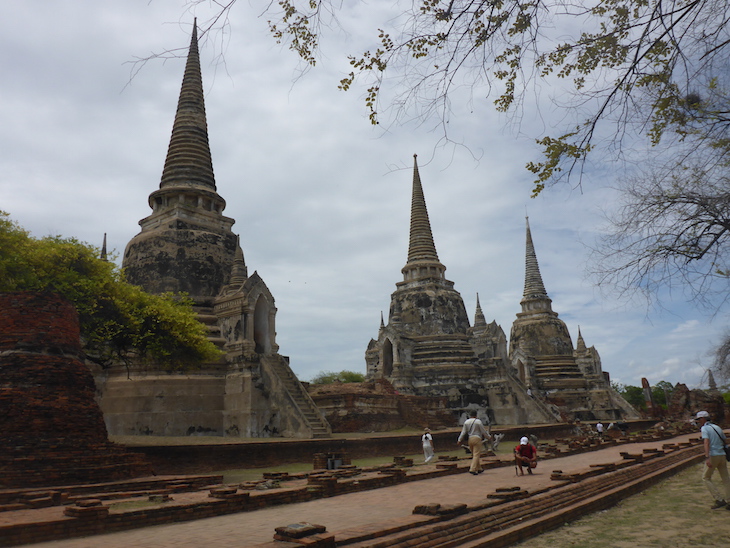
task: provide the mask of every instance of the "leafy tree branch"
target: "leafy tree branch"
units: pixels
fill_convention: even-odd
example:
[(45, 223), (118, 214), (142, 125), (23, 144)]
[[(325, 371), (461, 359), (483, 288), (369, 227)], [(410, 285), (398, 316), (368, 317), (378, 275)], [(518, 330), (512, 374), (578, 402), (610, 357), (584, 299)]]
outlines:
[(58, 293), (73, 303), (79, 315), (82, 343), (88, 358), (104, 367), (116, 362), (128, 363), (133, 360), (158, 364), (170, 369), (182, 369), (219, 358), (221, 354), (207, 338), (205, 328), (198, 320), (188, 299), (170, 294), (153, 295), (125, 282), (122, 271), (114, 264), (98, 258), (98, 250), (74, 239), (55, 236), (36, 239), (10, 219), (8, 214), (0, 211), (0, 291), (33, 291)]

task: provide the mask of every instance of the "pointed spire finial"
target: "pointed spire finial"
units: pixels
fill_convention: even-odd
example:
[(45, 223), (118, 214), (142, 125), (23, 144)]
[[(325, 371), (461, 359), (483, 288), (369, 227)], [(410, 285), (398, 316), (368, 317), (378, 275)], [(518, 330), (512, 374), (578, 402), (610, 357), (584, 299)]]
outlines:
[(481, 308), (478, 294), (477, 292), (476, 299), (476, 308), (474, 324), (474, 331), (482, 330), (487, 328), (487, 323)]
[(107, 259), (107, 233), (104, 233), (102, 246), (100, 254), (100, 259), (106, 261)]
[(248, 277), (242, 249), (240, 245), (240, 236), (237, 236), (237, 246), (234, 259), (230, 281), (230, 285), (241, 285)]
[(170, 142), (159, 189), (170, 187), (197, 187), (215, 191), (216, 188), (209, 145), (198, 44), (196, 19), (193, 27), (187, 60)]
[(414, 279), (423, 277), (442, 278), (446, 268), (439, 261), (434, 242), (419, 173), (416, 154), (414, 154), (411, 213), (408, 257), (406, 266), (402, 270), (405, 280)]
[(438, 261), (438, 257), (433, 239), (431, 228), (419, 173), (416, 153), (414, 156), (413, 180), (409, 247), (408, 258), (408, 262), (425, 260), (430, 261)]
[(708, 379), (709, 389), (712, 391), (716, 391), (718, 390), (712, 371), (708, 369)]
[(551, 301), (545, 289), (541, 275), (533, 243), (529, 222), (529, 217), (526, 216), (526, 246), (525, 269), (525, 282), (523, 296), (521, 303), (524, 312), (548, 311), (552, 312)]
[(579, 325), (578, 327), (578, 335), (576, 343), (576, 350), (580, 352), (584, 352), (588, 349), (583, 338), (582, 335), (581, 330)]
[(526, 217), (526, 258), (525, 262), (526, 266), (525, 283), (523, 296), (526, 298), (547, 298), (548, 296), (543, 283), (533, 243), (528, 217)]

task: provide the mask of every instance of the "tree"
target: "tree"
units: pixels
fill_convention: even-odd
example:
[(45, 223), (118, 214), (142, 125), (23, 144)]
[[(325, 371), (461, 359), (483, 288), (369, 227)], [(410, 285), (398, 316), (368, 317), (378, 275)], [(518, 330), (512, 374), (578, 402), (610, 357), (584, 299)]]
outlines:
[(153, 362), (172, 368), (181, 368), (218, 358), (221, 354), (206, 337), (206, 331), (193, 312), (190, 301), (181, 296), (147, 294), (141, 288), (125, 283), (121, 270), (113, 263), (100, 259), (98, 250), (74, 239), (55, 236), (36, 239), (10, 219), (7, 213), (0, 211), (0, 291), (18, 291), (22, 290), (59, 293), (73, 303), (79, 315), (82, 343), (88, 358), (105, 367), (116, 361), (128, 362), (132, 360)]
[(625, 400), (637, 409), (646, 410), (645, 398), (643, 389), (640, 387), (620, 384), (614, 387)]
[(623, 202), (609, 217), (609, 226), (593, 252), (591, 269), (599, 286), (606, 286), (628, 296), (639, 290), (650, 300), (656, 299), (665, 290), (685, 290), (689, 300), (712, 310), (718, 310), (728, 301), (730, 285), (730, 172), (724, 159), (718, 163), (709, 155), (703, 164), (689, 165), (684, 158), (663, 165), (651, 163), (641, 175), (629, 180), (624, 187)]
[(652, 398), (655, 404), (662, 407), (666, 409), (668, 405), (668, 401), (667, 396), (672, 394), (673, 389), (673, 385), (667, 381), (662, 380), (655, 385), (651, 387)]
[(335, 382), (350, 383), (363, 382), (365, 378), (364, 374), (345, 370), (339, 372), (323, 371), (317, 374), (311, 381), (312, 384), (318, 385), (331, 384)]
[[(560, 179), (582, 184), (586, 161), (600, 150), (615, 158), (647, 161), (634, 152), (643, 143), (651, 144), (652, 170), (628, 179), (624, 207), (610, 215), (606, 238), (600, 242), (596, 270), (600, 284), (628, 296), (638, 291), (653, 300), (664, 290), (688, 284), (690, 298), (710, 305), (724, 304), (727, 293), (727, 174), (730, 148), (730, 68), (728, 64), (730, 3), (719, 0), (604, 0), (567, 3), (560, 0), (398, 0), (373, 34), (372, 48), (349, 57), (351, 71), (338, 82), (341, 89), (365, 88), (365, 105), (373, 125), (385, 118), (435, 120), (447, 138), (452, 102), (482, 96), (491, 98), (497, 111), (512, 114), (515, 121), (531, 98), (548, 95), (557, 114), (547, 120), (554, 132), (533, 135), (543, 154), (525, 165), (534, 175), (533, 197)], [(351, 9), (353, 4), (331, 0), (280, 0), (268, 2), (264, 10), (273, 37), (297, 54), (307, 68), (317, 65), (322, 35), (340, 23), (337, 15)], [(203, 34), (226, 30), (237, 0), (222, 3), (203, 26)], [(191, 9), (204, 0), (188, 0)]]
[[(603, 0), (568, 3), (558, 0), (413, 0), (393, 3), (393, 10), (374, 33), (373, 47), (360, 54), (348, 56), (352, 71), (341, 80), (340, 88), (346, 91), (362, 81), (371, 122), (377, 124), (387, 111), (397, 121), (404, 118), (438, 119), (446, 133), (451, 103), (458, 89), (468, 87), (467, 102), (476, 95), (492, 98), (497, 111), (518, 113), (534, 88), (538, 95), (545, 85), (553, 90), (552, 99), (564, 117), (555, 135), (534, 135), (543, 152), (541, 160), (526, 164), (536, 177), (533, 194), (539, 194), (547, 183), (577, 175), (579, 181), (586, 158), (604, 141), (620, 153), (622, 141), (634, 132), (655, 145), (670, 134), (682, 141), (725, 142), (730, 112), (727, 89), (730, 4), (719, 0)], [(265, 11), (273, 37), (293, 50), (308, 67), (317, 64), (321, 34), (338, 22), (337, 14), (353, 5), (335, 0), (279, 0), (268, 2)], [(228, 0), (203, 26), (203, 33), (225, 29), (237, 0)], [(190, 9), (204, 0), (189, 0)]]

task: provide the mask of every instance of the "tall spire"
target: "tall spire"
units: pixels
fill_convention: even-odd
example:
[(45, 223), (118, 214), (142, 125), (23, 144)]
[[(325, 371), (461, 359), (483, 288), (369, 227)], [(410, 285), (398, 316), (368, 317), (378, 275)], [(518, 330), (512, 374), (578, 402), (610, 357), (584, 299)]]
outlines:
[(216, 188), (209, 145), (207, 127), (197, 34), (197, 20), (195, 20), (180, 94), (170, 142), (159, 189), (170, 187), (196, 187), (215, 191)]
[(578, 326), (578, 335), (576, 345), (576, 350), (581, 353), (586, 351), (587, 347), (581, 333), (580, 326)]
[(523, 297), (533, 299), (548, 296), (543, 283), (533, 243), (528, 217), (526, 217), (526, 258), (525, 263), (526, 267), (525, 274), (525, 283)]
[(480, 305), (479, 296), (477, 292), (476, 301), (476, 307), (474, 325), (474, 331), (483, 330), (487, 328), (486, 320)]
[(102, 246), (100, 254), (100, 259), (106, 261), (107, 259), (107, 233), (104, 233)]
[(434, 242), (424, 196), (417, 163), (417, 155), (414, 153), (414, 161), (411, 210), (409, 245), (407, 264), (402, 270), (405, 281), (421, 278), (443, 278), (446, 268), (439, 261)]
[(526, 247), (525, 270), (525, 281), (522, 304), (524, 313), (530, 310), (547, 310), (551, 311), (551, 301), (545, 289), (541, 275), (533, 243), (528, 217), (526, 217)]
[(240, 245), (240, 236), (237, 236), (236, 250), (234, 260), (230, 281), (230, 285), (240, 285), (245, 282), (248, 276), (242, 249)]
[(417, 155), (414, 153), (414, 160), (412, 194), (410, 234), (408, 257), (408, 262), (421, 261), (425, 260), (438, 262), (438, 257), (434, 243), (420, 177), (417, 162)]
[(125, 251), (123, 265), (129, 281), (151, 293), (186, 292), (196, 303), (208, 305), (229, 282), (232, 275), (239, 277), (245, 275), (245, 264), (242, 259), (234, 268), (238, 246), (235, 234), (230, 230), (236, 220), (222, 215), (227, 202), (217, 193), (213, 172), (205, 112), (197, 35), (197, 23), (193, 27), (188, 55), (167, 155), (159, 187), (147, 198), (153, 213), (140, 221), (141, 232), (129, 242)]

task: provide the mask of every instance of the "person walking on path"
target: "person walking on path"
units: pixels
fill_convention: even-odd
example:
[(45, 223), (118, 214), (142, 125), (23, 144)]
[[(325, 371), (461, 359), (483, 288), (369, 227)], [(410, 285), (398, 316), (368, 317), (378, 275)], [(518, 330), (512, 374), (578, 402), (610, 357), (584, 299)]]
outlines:
[(477, 410), (470, 410), (470, 418), (465, 421), (461, 432), (457, 442), (458, 445), (462, 445), (464, 441), (467, 441), (469, 449), (472, 454), (472, 460), (469, 471), (473, 476), (483, 472), (480, 459), (483, 447), (483, 443), (489, 436), (481, 421), (477, 417)]
[(433, 442), (433, 438), (430, 432), (430, 428), (425, 428), (424, 433), (422, 436), (422, 444), (424, 455), (425, 463), (430, 462), (434, 457), (434, 452), (435, 450)]
[[(722, 429), (711, 422), (709, 412), (700, 410), (696, 415), (696, 419), (701, 427), (701, 435), (704, 445), (705, 465), (703, 469), (702, 480), (715, 500), (712, 509), (725, 508), (729, 510), (728, 502), (730, 502), (730, 478), (728, 474), (727, 463), (725, 451), (726, 437)], [(711, 480), (716, 469), (719, 473), (724, 487), (724, 496), (721, 492), (719, 485)]]
[(537, 450), (535, 446), (529, 442), (528, 437), (522, 437), (519, 445), (516, 446), (514, 450), (515, 456), (515, 462), (519, 470), (519, 475), (524, 476), (523, 466), (527, 468), (528, 474), (532, 476), (532, 468), (536, 467), (537, 463)]

